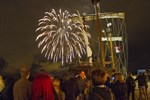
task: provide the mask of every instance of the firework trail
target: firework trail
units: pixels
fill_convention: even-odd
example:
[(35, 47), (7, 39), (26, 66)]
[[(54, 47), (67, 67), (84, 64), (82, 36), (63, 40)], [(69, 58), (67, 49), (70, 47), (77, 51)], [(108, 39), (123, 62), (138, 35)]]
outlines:
[[(63, 66), (64, 62), (72, 62), (74, 58), (75, 58), (79, 57), (80, 59), (82, 54), (86, 54), (86, 44), (84, 40), (82, 32), (83, 28), (80, 21), (77, 20), (75, 21), (72, 20), (73, 17), (77, 17), (79, 15), (75, 14), (73, 14), (71, 15), (66, 9), (63, 13), (61, 9), (57, 13), (53, 8), (51, 12), (45, 12), (45, 16), (41, 19), (39, 21), (38, 28), (35, 30), (41, 33), (37, 36), (36, 41), (39, 40), (38, 48), (42, 47), (41, 53), (45, 52), (45, 57), (54, 61), (55, 62), (61, 60)], [(88, 25), (85, 25), (84, 29), (89, 27), (88, 26)], [(88, 35), (89, 37), (89, 33), (87, 33)]]

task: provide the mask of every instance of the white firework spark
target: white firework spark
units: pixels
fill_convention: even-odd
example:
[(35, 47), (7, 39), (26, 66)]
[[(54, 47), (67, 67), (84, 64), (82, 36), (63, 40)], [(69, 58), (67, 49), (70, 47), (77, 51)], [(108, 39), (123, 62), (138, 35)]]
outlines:
[[(65, 62), (72, 62), (74, 58), (78, 57), (82, 58), (81, 57), (82, 54), (86, 54), (86, 44), (84, 40), (82, 32), (83, 28), (80, 21), (73, 21), (71, 18), (79, 16), (77, 14), (73, 14), (71, 15), (66, 9), (63, 13), (61, 9), (60, 9), (58, 13), (57, 13), (53, 8), (51, 12), (45, 12), (45, 16), (41, 19), (39, 21), (38, 27), (36, 30), (36, 31), (40, 31), (40, 34), (37, 36), (36, 41), (40, 39), (38, 46), (39, 49), (42, 45), (42, 48), (41, 53), (45, 52), (45, 57), (54, 61), (54, 62), (58, 62), (56, 61), (61, 60), (63, 66), (64, 61)], [(85, 28), (88, 28), (88, 25), (85, 25)], [(88, 34), (89, 36), (89, 33)]]

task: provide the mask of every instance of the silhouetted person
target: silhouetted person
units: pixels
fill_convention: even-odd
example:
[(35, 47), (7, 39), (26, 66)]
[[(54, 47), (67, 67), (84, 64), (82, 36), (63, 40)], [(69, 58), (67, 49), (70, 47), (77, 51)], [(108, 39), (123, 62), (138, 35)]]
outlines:
[(105, 84), (110, 90), (111, 86), (111, 78), (109, 77), (107, 77), (107, 79), (105, 83)]
[(5, 100), (14, 100), (13, 93), (13, 88), (15, 81), (13, 77), (7, 77), (5, 80), (5, 88), (3, 90), (3, 94), (2, 95), (4, 99)]
[(139, 100), (144, 100), (142, 99), (147, 100), (146, 97), (147, 99), (145, 86), (146, 82), (145, 77), (141, 74), (143, 73), (139, 73), (139, 74), (135, 80), (136, 81), (137, 80), (138, 81), (139, 93)]
[(147, 100), (149, 100), (148, 93), (147, 94), (148, 84), (148, 75), (147, 77), (146, 73), (144, 73), (142, 74), (145, 80), (145, 91)]
[(78, 77), (77, 78), (77, 82), (79, 89), (79, 94), (80, 92), (79, 97), (81, 99), (85, 98), (84, 97), (84, 93), (86, 80), (86, 76), (84, 71), (81, 71)]
[(76, 100), (76, 99), (79, 94), (79, 89), (76, 81), (72, 76), (71, 78), (69, 73), (65, 73), (63, 77), (63, 80), (61, 84), (62, 88), (61, 86), (62, 91), (64, 91), (65, 95), (65, 100)]
[(53, 85), (59, 99), (60, 100), (65, 100), (65, 94), (60, 88), (60, 80), (58, 78), (54, 78), (52, 81)]
[(112, 96), (110, 91), (105, 85), (106, 79), (107, 81), (107, 76), (106, 72), (100, 69), (95, 69), (97, 70), (93, 70), (92, 73), (92, 79), (93, 87), (90, 94), (89, 95), (89, 99), (87, 100), (112, 100)]
[(5, 87), (4, 81), (2, 76), (0, 74), (0, 100), (4, 100), (2, 94), (3, 91)]
[(117, 73), (115, 76), (115, 81), (111, 87), (112, 92), (114, 93), (115, 99), (116, 100), (128, 100), (127, 95), (127, 86), (125, 82), (124, 75), (123, 77), (122, 73)]
[(21, 78), (15, 82), (13, 89), (14, 100), (30, 100), (31, 98), (31, 92), (32, 84), (28, 79), (30, 75), (30, 72), (28, 68), (26, 67), (24, 67), (20, 69), (20, 72)]
[(135, 100), (135, 90), (136, 84), (134, 78), (133, 78), (131, 73), (129, 73), (127, 78), (126, 81), (127, 86), (128, 90), (128, 94), (127, 95), (129, 100), (130, 97), (131, 92), (132, 94), (132, 100)]
[(34, 79), (32, 90), (32, 100), (58, 100), (58, 98), (53, 86), (52, 81), (50, 75), (49, 75), (46, 73), (38, 73)]

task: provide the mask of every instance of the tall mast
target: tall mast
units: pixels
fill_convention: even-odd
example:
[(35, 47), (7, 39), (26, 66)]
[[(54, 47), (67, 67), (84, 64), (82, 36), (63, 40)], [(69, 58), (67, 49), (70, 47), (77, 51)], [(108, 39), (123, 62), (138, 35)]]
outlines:
[(102, 67), (105, 68), (105, 59), (104, 50), (104, 46), (102, 40), (102, 35), (103, 35), (101, 27), (100, 14), (100, 0), (92, 0), (92, 2), (94, 5), (96, 16), (96, 20), (97, 24), (96, 22), (97, 26), (96, 29), (97, 29), (99, 36), (99, 40), (100, 44), (99, 42), (100, 46), (100, 56), (101, 60), (100, 58), (102, 65)]

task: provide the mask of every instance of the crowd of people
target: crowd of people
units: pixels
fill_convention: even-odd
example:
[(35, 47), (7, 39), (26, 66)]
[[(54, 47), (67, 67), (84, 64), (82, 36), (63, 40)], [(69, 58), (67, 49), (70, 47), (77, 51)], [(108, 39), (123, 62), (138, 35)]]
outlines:
[[(24, 67), (20, 69), (20, 76), (22, 76), (18, 79), (14, 80), (10, 78), (4, 80), (2, 76), (0, 76), (0, 100), (135, 100), (135, 93), (136, 81), (138, 82), (139, 94), (139, 100), (149, 100), (147, 92), (148, 84), (147, 85), (148, 80), (145, 74), (144, 73), (140, 73), (136, 78), (133, 78), (132, 74), (128, 72), (128, 76), (126, 78), (122, 73), (118, 72), (115, 72), (111, 75), (103, 70), (98, 68), (91, 71), (90, 75), (88, 75), (83, 71), (76, 75), (69, 72), (69, 71), (65, 73), (60, 77), (52, 76), (47, 72), (46, 71), (42, 71), (37, 73), (36, 74), (32, 80), (29, 79), (31, 72), (30, 74), (30, 70), (28, 67)], [(130, 99), (130, 94), (132, 94), (132, 98)]]

